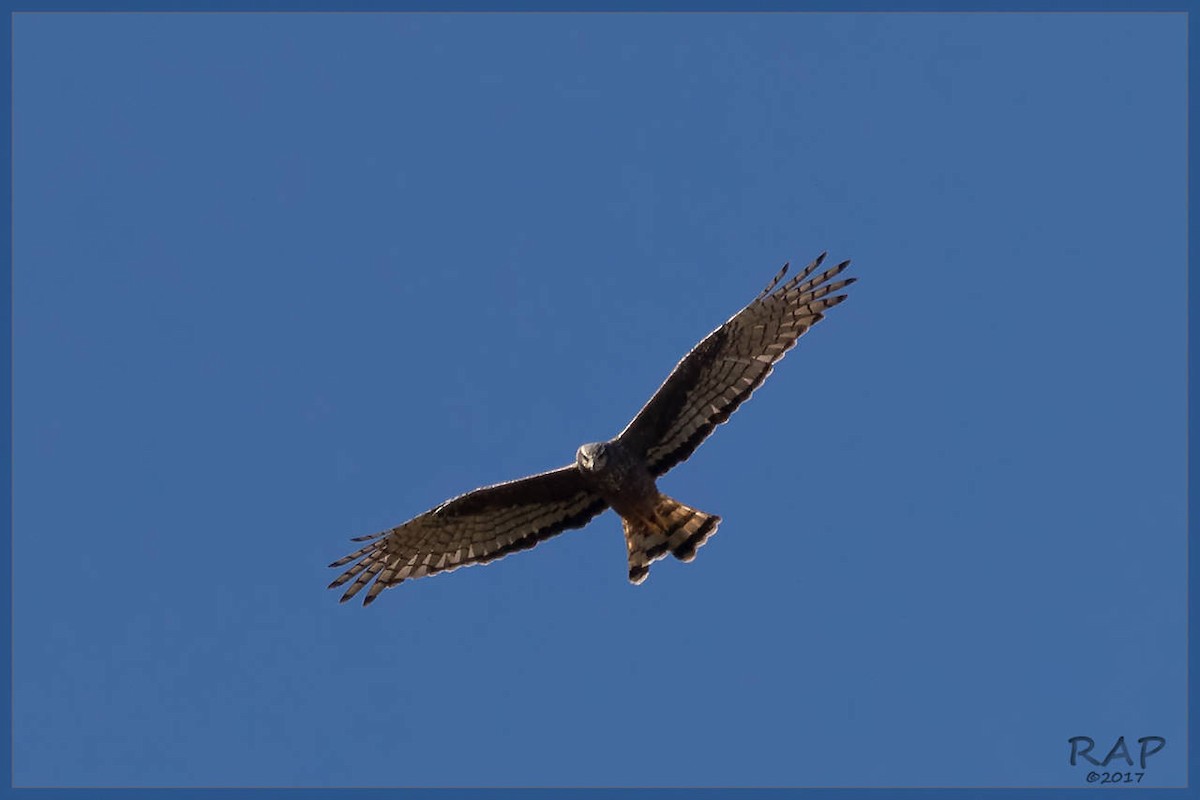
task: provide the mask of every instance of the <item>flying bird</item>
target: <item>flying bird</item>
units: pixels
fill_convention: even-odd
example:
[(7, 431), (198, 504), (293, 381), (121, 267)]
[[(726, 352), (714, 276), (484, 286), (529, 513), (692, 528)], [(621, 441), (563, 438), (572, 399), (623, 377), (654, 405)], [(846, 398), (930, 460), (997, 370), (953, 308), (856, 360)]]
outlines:
[(397, 527), (351, 540), (368, 544), (329, 565), (334, 568), (352, 565), (328, 585), (332, 589), (352, 581), (340, 599), (344, 603), (369, 586), (362, 604), (369, 605), (384, 589), (408, 580), (490, 561), (535, 545), (563, 531), (581, 527), (610, 506), (621, 517), (628, 553), (628, 578), (634, 585), (646, 580), (652, 563), (670, 554), (687, 563), (715, 532), (722, 518), (685, 505), (659, 492), (654, 481), (685, 459), (759, 387), (795, 341), (848, 296), (838, 293), (857, 279), (836, 279), (851, 262), (845, 261), (814, 276), (825, 258), (824, 252), (798, 274), (786, 281), (787, 263), (753, 301), (697, 344), (678, 364), (650, 400), (615, 439), (580, 446), (573, 464), (529, 477), (485, 487), (457, 496)]

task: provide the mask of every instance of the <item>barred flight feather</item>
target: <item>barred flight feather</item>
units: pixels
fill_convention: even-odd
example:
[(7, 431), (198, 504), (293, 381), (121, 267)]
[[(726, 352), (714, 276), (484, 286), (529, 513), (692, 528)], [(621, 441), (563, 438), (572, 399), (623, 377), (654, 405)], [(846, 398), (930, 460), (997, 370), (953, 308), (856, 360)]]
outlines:
[(724, 422), (763, 383), (775, 365), (796, 343), (798, 338), (824, 317), (824, 312), (846, 300), (846, 294), (830, 295), (854, 283), (856, 278), (833, 281), (851, 263), (846, 260), (810, 279), (825, 259), (824, 252), (799, 273), (781, 284), (788, 267), (787, 263), (756, 299), (711, 333), (683, 358), (651, 399), (617, 438), (643, 455), (652, 474), (657, 478), (691, 455), (716, 426)]

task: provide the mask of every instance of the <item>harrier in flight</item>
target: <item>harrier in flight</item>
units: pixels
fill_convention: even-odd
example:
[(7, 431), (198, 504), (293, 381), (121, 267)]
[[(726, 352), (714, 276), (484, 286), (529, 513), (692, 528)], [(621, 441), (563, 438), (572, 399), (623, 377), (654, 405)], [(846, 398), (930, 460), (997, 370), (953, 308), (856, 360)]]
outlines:
[(783, 283), (789, 265), (785, 265), (756, 299), (701, 341), (679, 363), (651, 399), (615, 439), (579, 446), (573, 465), (472, 491), (447, 501), (397, 527), (353, 540), (368, 544), (329, 565), (334, 568), (352, 565), (331, 583), (329, 589), (351, 582), (341, 599), (344, 603), (369, 585), (363, 604), (370, 604), (382, 590), (408, 580), (490, 561), (535, 545), (563, 531), (581, 527), (610, 506), (621, 516), (627, 546), (629, 581), (638, 585), (647, 578), (651, 564), (669, 553), (686, 563), (716, 530), (721, 518), (687, 506), (657, 491), (655, 480), (689, 457), (718, 424), (724, 423), (764, 380), (797, 339), (847, 296), (838, 293), (857, 279), (836, 279), (849, 264), (847, 260), (812, 277), (824, 260), (824, 252), (800, 273)]

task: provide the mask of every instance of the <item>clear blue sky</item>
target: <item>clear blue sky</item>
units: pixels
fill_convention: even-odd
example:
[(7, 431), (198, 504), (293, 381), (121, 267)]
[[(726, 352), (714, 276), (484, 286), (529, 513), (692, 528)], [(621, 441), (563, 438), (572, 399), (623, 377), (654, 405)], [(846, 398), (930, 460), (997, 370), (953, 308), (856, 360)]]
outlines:
[[(19, 15), (14, 21), (14, 781), (19, 785), (639, 785), (1084, 785), (1085, 768), (1068, 766), (1068, 738), (1165, 737), (1142, 785), (1185, 782), (1185, 18), (1181, 15)], [(520, 556), (395, 588), (366, 610), (324, 589), (351, 537), (391, 526), (469, 488), (568, 463), (580, 443), (615, 435), (693, 343), (755, 296), (783, 261), (804, 262), (823, 250), (855, 261), (853, 297), (803, 339), (764, 387), (661, 488), (725, 520), (694, 563), (661, 562), (642, 587), (628, 586), (620, 521), (611, 513)]]

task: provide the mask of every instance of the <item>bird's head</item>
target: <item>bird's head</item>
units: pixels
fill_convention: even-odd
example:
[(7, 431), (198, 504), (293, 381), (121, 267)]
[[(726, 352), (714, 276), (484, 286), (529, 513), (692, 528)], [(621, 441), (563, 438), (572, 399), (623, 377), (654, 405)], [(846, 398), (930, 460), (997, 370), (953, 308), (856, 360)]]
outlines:
[(602, 470), (605, 466), (607, 458), (607, 443), (589, 443), (581, 446), (577, 452), (577, 465), (580, 470), (587, 472), (596, 472)]

